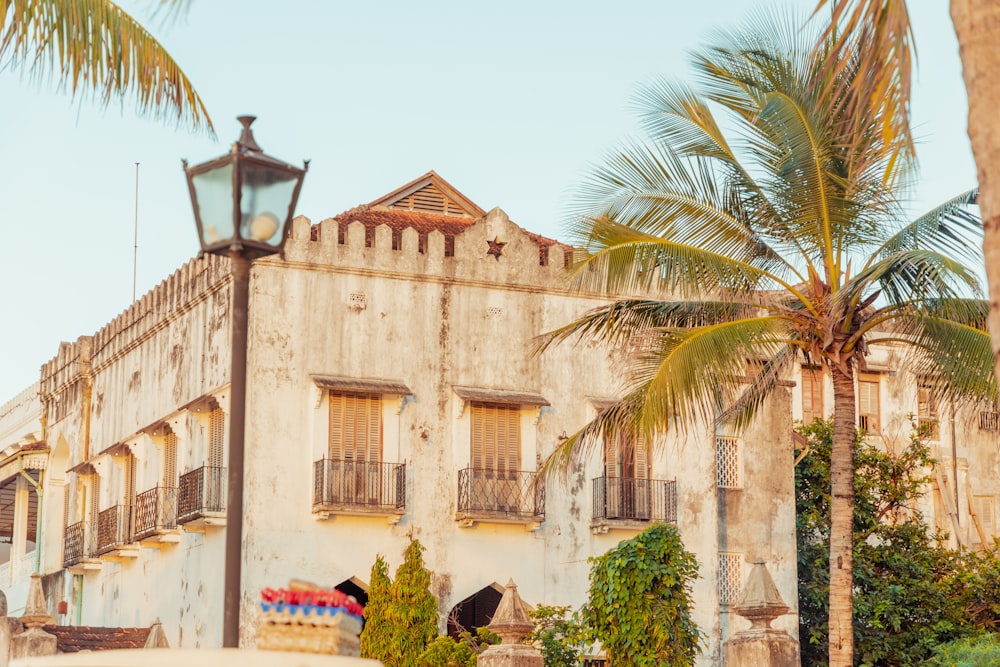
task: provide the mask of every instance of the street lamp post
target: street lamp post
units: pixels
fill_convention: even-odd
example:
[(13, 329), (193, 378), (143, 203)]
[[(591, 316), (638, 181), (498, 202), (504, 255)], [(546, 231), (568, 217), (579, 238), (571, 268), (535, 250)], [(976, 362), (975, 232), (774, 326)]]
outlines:
[(230, 257), (233, 280), (230, 423), (227, 483), (227, 518), (225, 559), (223, 647), (238, 647), (241, 588), (244, 459), (249, 293), (250, 265), (255, 258), (281, 252), (289, 230), (308, 162), (299, 168), (265, 154), (257, 144), (250, 128), (255, 116), (241, 116), (242, 134), (228, 154), (194, 166), (184, 165), (202, 252)]

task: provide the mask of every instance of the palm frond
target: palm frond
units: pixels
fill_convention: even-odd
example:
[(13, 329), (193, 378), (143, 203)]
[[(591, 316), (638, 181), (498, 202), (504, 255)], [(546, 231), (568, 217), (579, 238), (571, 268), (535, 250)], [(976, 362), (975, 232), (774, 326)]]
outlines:
[[(979, 403), (996, 406), (998, 398), (996, 379), (993, 369), (993, 354), (988, 330), (975, 324), (986, 324), (982, 319), (974, 324), (921, 313), (897, 324), (897, 337), (904, 334), (915, 352), (909, 356), (908, 363), (912, 371), (941, 399), (958, 404)], [(949, 309), (953, 314), (955, 303)]]
[[(822, 55), (824, 68), (830, 75), (814, 81), (814, 86), (824, 88), (824, 94), (843, 100), (846, 112), (880, 118), (880, 133), (885, 140), (881, 143), (883, 154), (893, 161), (912, 161), (916, 157), (910, 125), (910, 91), (912, 62), (915, 51), (913, 35), (905, 0), (817, 0), (816, 14), (827, 4), (831, 4), (831, 17), (826, 29), (816, 43), (816, 52)], [(869, 75), (846, 79), (837, 75), (854, 54), (860, 54), (859, 67)]]
[(740, 393), (746, 375), (748, 360), (773, 358), (788, 342), (784, 318), (766, 315), (745, 318), (684, 329), (665, 329), (652, 331), (645, 343), (645, 347), (636, 354), (631, 365), (631, 390), (642, 392), (641, 412), (637, 420), (644, 434), (650, 437), (668, 428), (675, 417), (681, 431), (696, 423), (714, 423), (724, 406), (731, 404)]
[(134, 96), (138, 111), (162, 118), (175, 118), (179, 123), (214, 133), (206, 107), (188, 78), (162, 45), (137, 21), (110, 0), (0, 0), (0, 65), (24, 68), (35, 76), (53, 76), (68, 86), (72, 94), (96, 94), (105, 106), (113, 99)]
[(571, 323), (538, 337), (535, 344), (535, 352), (540, 353), (555, 344), (571, 341), (593, 341), (619, 348), (649, 330), (657, 329), (694, 327), (725, 322), (750, 316), (754, 310), (752, 305), (739, 302), (709, 301), (667, 301), (635, 299), (619, 301), (593, 309)]
[(956, 260), (936, 251), (918, 248), (900, 251), (872, 264), (852, 278), (836, 296), (842, 312), (851, 310), (878, 289), (885, 301), (891, 304), (906, 304), (961, 297), (978, 297), (981, 292), (981, 287), (975, 272)]
[(594, 253), (571, 266), (572, 279), (574, 287), (621, 293), (655, 290), (659, 293), (698, 296), (720, 289), (732, 292), (752, 293), (761, 290), (780, 288), (795, 291), (794, 287), (779, 276), (757, 267), (752, 262), (733, 258), (691, 243), (677, 241), (672, 238), (679, 235), (655, 236), (605, 218), (588, 220), (590, 234), (588, 248)]
[(973, 265), (982, 263), (981, 242), (983, 230), (982, 220), (969, 208), (977, 203), (978, 188), (961, 194), (945, 202), (917, 218), (887, 239), (877, 251), (872, 254), (869, 263), (898, 253), (905, 250), (924, 248), (933, 248)]

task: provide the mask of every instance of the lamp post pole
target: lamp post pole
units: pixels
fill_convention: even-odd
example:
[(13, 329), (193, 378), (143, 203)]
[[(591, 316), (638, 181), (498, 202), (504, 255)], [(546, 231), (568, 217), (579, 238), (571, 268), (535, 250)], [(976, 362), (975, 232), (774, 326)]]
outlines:
[(223, 647), (238, 647), (242, 588), (242, 551), (244, 500), (244, 478), (249, 292), (250, 268), (255, 258), (281, 252), (290, 231), (292, 218), (308, 164), (297, 167), (265, 154), (255, 140), (250, 127), (255, 117), (241, 115), (242, 134), (227, 154), (195, 166), (184, 165), (202, 252), (229, 256), (232, 276), (232, 347), (231, 352), (229, 446), (227, 473), (227, 515), (223, 609)]
[(246, 394), (250, 260), (241, 252), (235, 251), (229, 255), (233, 280), (231, 368), (231, 388), (228, 461), (227, 476), (227, 519), (225, 553), (223, 647), (238, 647), (241, 600), (242, 545)]

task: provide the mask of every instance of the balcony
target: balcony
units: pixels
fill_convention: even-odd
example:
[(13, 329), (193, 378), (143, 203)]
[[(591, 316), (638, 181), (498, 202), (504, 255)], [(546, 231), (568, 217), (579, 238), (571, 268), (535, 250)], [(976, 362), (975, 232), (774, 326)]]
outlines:
[(611, 477), (603, 476), (593, 479), (593, 510), (591, 528), (593, 533), (607, 533), (611, 528), (643, 529), (650, 523), (662, 522), (677, 523), (677, 500), (676, 481)]
[(179, 536), (177, 530), (177, 514), (178, 488), (158, 486), (136, 495), (134, 519), (134, 539), (154, 548), (163, 543), (175, 543), (179, 541)]
[(458, 471), (458, 501), (456, 518), (462, 527), (471, 527), (478, 521), (498, 523), (524, 523), (531, 530), (538, 529), (544, 518), (545, 495), (543, 482), (534, 471), (498, 471), (471, 467)]
[(95, 546), (96, 534), (91, 525), (82, 521), (66, 526), (64, 533), (64, 552), (63, 565), (72, 572), (77, 573), (85, 570), (100, 569), (102, 563), (96, 556), (96, 550)]
[(99, 512), (98, 519), (96, 553), (103, 558), (110, 560), (122, 558), (133, 558), (138, 556), (139, 548), (137, 544), (132, 543), (131, 527), (132, 519), (132, 507), (127, 505), (117, 505)]
[(203, 466), (182, 475), (179, 479), (177, 498), (177, 523), (183, 526), (185, 530), (204, 533), (207, 527), (225, 526), (226, 495), (226, 467)]
[(356, 515), (380, 515), (389, 517), (390, 523), (398, 523), (399, 517), (405, 514), (406, 464), (379, 462), (367, 462), (325, 458), (314, 462), (313, 513), (319, 518), (325, 519), (335, 514)]

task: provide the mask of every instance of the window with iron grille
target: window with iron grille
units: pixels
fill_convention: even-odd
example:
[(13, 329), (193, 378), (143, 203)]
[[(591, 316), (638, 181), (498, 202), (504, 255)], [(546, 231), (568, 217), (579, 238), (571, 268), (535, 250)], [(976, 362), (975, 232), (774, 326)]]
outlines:
[(821, 369), (803, 366), (801, 373), (802, 419), (803, 424), (810, 424), (816, 419), (823, 419), (825, 415), (823, 403), (823, 389), (824, 377)]
[(718, 583), (720, 605), (725, 606), (736, 604), (741, 591), (743, 578), (742, 571), (743, 555), (739, 553), (727, 552), (719, 552)]
[(880, 420), (880, 380), (878, 375), (858, 375), (858, 427), (870, 433), (879, 433), (881, 429)]
[(484, 403), (471, 403), (471, 467), (475, 470), (483, 470), (503, 474), (512, 474), (520, 470), (520, 407), (511, 405)]
[(716, 462), (717, 482), (718, 488), (731, 488), (735, 489), (742, 488), (742, 468), (740, 439), (733, 436), (716, 436)]
[(979, 430), (996, 431), (1000, 430), (1000, 412), (992, 411), (984, 411), (979, 413)]

